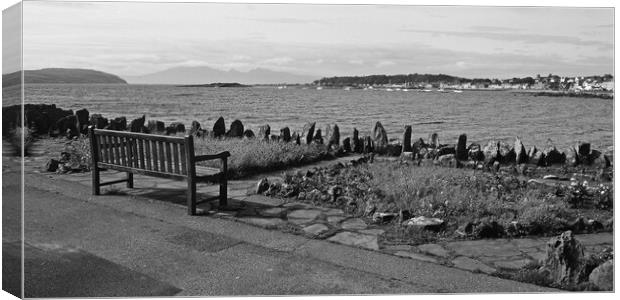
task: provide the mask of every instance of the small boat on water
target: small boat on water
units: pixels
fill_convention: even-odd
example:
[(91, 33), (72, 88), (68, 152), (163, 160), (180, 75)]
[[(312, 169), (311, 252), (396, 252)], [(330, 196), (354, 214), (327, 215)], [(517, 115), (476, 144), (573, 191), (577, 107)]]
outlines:
[(455, 90), (452, 92), (457, 93), (461, 93), (464, 91), (460, 90)]
[(431, 92), (433, 91), (429, 89), (425, 89), (422, 91), (427, 92)]
[(322, 90), (324, 88), (320, 86), (315, 89), (319, 90)]
[(445, 93), (444, 92), (446, 91), (443, 89), (438, 89), (437, 92)]
[(344, 90), (346, 91), (350, 91), (351, 89), (351, 87), (345, 87)]
[(394, 90), (390, 88), (386, 88), (388, 89), (385, 89), (385, 91), (390, 91), (390, 92)]
[(406, 89), (402, 89), (402, 91), (406, 92), (410, 91), (409, 90), (405, 88)]
[(278, 86), (278, 89), (285, 89), (288, 87), (286, 86)]

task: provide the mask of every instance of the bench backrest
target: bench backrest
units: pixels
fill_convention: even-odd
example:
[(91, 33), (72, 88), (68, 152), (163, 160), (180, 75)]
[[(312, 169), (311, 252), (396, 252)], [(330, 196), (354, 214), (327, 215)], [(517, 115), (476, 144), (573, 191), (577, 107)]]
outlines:
[(176, 137), (117, 131), (89, 128), (92, 160), (100, 168), (106, 168), (170, 178), (185, 178), (196, 175), (193, 164), (194, 160), (193, 138), (189, 136), (183, 137)]

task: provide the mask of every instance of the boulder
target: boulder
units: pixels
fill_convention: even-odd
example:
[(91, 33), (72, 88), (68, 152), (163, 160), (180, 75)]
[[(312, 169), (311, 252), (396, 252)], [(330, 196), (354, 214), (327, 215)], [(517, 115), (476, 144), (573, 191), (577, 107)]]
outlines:
[(127, 121), (125, 117), (118, 117), (114, 119), (111, 119), (108, 125), (108, 128), (106, 129), (120, 131), (125, 131), (127, 128)]
[(440, 166), (445, 167), (449, 167), (453, 168), (457, 166), (455, 154), (446, 154), (444, 155), (438, 156), (437, 160)]
[(217, 138), (225, 136), (226, 132), (226, 127), (224, 118), (220, 116), (216, 121), (213, 126), (213, 129), (212, 134), (214, 138)]
[(352, 151), (350, 139), (349, 137), (348, 137), (343, 140), (343, 151), (347, 153), (350, 153)]
[(468, 152), (466, 144), (467, 142), (467, 138), (466, 134), (462, 134), (458, 137), (455, 154), (455, 158), (458, 160), (464, 160), (462, 161), (468, 160)]
[(141, 129), (144, 127), (145, 121), (145, 115), (142, 116), (142, 117), (132, 120), (129, 127), (130, 132), (140, 132), (144, 131)]
[(437, 133), (432, 133), (429, 137), (429, 143), (428, 147), (435, 148), (439, 148), (440, 144), (439, 140), (438, 135)]
[(56, 172), (59, 167), (60, 162), (58, 160), (54, 159), (50, 159), (46, 164), (44, 167), (44, 171), (47, 172)]
[(443, 146), (438, 149), (436, 149), (436, 155), (439, 157), (445, 155), (451, 154), (456, 156), (456, 147), (453, 145), (445, 145), (447, 146)]
[(566, 154), (559, 152), (555, 146), (551, 143), (551, 140), (548, 140), (546, 149), (543, 151), (544, 157), (544, 166), (550, 166), (556, 164), (564, 164), (566, 160)]
[(579, 156), (586, 157), (590, 154), (591, 150), (591, 144), (589, 143), (580, 143), (575, 147)]
[(592, 150), (592, 151), (588, 157), (589, 165), (595, 167), (595, 168), (604, 169), (608, 168), (611, 166), (611, 162), (608, 156), (603, 154), (596, 150)]
[(230, 129), (226, 134), (227, 137), (236, 138), (241, 138), (243, 137), (244, 129), (243, 123), (239, 120), (235, 120), (230, 124)]
[(418, 228), (422, 230), (427, 230), (437, 232), (444, 228), (445, 222), (438, 218), (433, 218), (422, 216), (418, 216), (420, 217), (415, 217), (405, 221), (402, 225), (410, 227)]
[(376, 123), (372, 131), (372, 139), (374, 143), (374, 148), (378, 149), (382, 149), (386, 147), (388, 144), (388, 137), (386, 132), (384, 128), (380, 122), (376, 122)]
[(473, 235), (479, 238), (484, 238), (482, 239), (491, 238), (499, 238), (504, 236), (505, 230), (503, 226), (499, 224), (496, 220), (486, 218), (475, 223), (473, 230)]
[(176, 133), (181, 133), (186, 131), (185, 128), (184, 124), (180, 122), (172, 122), (170, 125), (170, 127), (174, 128)]
[(59, 119), (56, 123), (56, 127), (59, 131), (61, 135), (67, 133), (69, 137), (78, 136), (79, 134), (77, 119), (78, 118), (74, 115), (70, 115)]
[(412, 145), (412, 150), (414, 153), (418, 153), (424, 148), (425, 150), (428, 146), (421, 137), (419, 139), (415, 141)]
[(359, 133), (357, 129), (355, 127), (353, 130), (352, 144), (353, 148), (353, 152), (358, 153), (362, 153), (363, 151), (363, 142), (359, 137)]
[(259, 132), (257, 137), (262, 140), (269, 140), (269, 138), (271, 134), (270, 130), (270, 126), (267, 124), (259, 127)]
[(256, 187), (256, 191), (255, 189), (256, 194), (261, 194), (269, 189), (270, 185), (268, 180), (267, 178), (263, 178), (258, 181)]
[(86, 109), (83, 109), (75, 111), (76, 118), (77, 116), (78, 130), (82, 133), (86, 133), (88, 129), (89, 123), (89, 111)]
[(517, 165), (527, 163), (529, 159), (529, 157), (526, 151), (525, 147), (522, 142), (517, 136), (515, 139), (514, 149), (515, 153), (515, 160)]
[(412, 152), (411, 138), (412, 134), (412, 126), (408, 125), (404, 127), (405, 128), (403, 136), (402, 152)]
[(563, 153), (566, 153), (566, 159), (565, 163), (569, 166), (576, 166), (580, 164), (580, 161), (579, 156), (576, 149), (574, 147), (570, 147)]
[(312, 122), (304, 125), (301, 136), (304, 143), (308, 144), (312, 143), (313, 140), (315, 135), (314, 131), (315, 131), (316, 122)]
[(149, 120), (147, 124), (147, 128), (150, 133), (162, 133), (166, 131), (166, 127), (164, 122), (163, 121), (153, 120)]
[(374, 149), (373, 144), (373, 142), (370, 136), (365, 136), (363, 140), (363, 148), (362, 153), (372, 153)]
[(93, 126), (97, 129), (101, 129), (105, 128), (108, 124), (108, 119), (104, 117), (100, 114), (92, 114), (94, 115), (90, 115), (90, 119), (89, 124)]
[(326, 132), (326, 136), (328, 141), (327, 145), (328, 149), (332, 146), (336, 146), (336, 147), (340, 145), (340, 138), (339, 127), (335, 124), (332, 126), (327, 125)]
[(593, 284), (601, 290), (608, 291), (612, 291), (614, 283), (614, 263), (613, 259), (611, 259), (597, 267), (590, 273), (589, 278), (589, 282)]
[(255, 136), (254, 132), (252, 130), (248, 129), (246, 129), (243, 134), (244, 137), (250, 139), (250, 138), (254, 138)]
[(280, 137), (283, 142), (287, 142), (287, 143), (291, 141), (291, 133), (289, 127), (285, 127), (280, 130)]
[(490, 140), (487, 144), (482, 150), (485, 158), (485, 162), (488, 164), (492, 164), (496, 161), (500, 161), (501, 156), (499, 150), (499, 142), (494, 140)]
[(322, 135), (321, 129), (317, 129), (315, 133), (314, 138), (312, 140), (313, 143), (318, 144), (322, 144), (324, 143)]
[(484, 161), (484, 154), (480, 145), (478, 144), (472, 143), (468, 148), (468, 158), (472, 160), (477, 162), (482, 161)]
[(573, 286), (584, 280), (586, 275), (585, 271), (584, 248), (579, 241), (577, 241), (571, 231), (566, 231), (559, 236), (551, 238), (548, 242), (546, 248), (546, 255), (542, 265), (538, 271), (545, 275), (556, 284), (563, 286)]
[(300, 135), (296, 132), (294, 132), (291, 137), (292, 142), (298, 145), (300, 145), (301, 140)]

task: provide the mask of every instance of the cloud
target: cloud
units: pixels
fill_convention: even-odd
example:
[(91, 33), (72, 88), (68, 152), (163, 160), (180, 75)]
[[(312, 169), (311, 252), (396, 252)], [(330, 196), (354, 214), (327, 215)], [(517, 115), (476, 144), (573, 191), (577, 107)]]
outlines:
[(587, 40), (574, 36), (566, 36), (550, 35), (518, 33), (508, 33), (489, 31), (482, 31), (478, 32), (472, 31), (441, 31), (429, 30), (407, 29), (401, 29), (405, 32), (422, 33), (437, 35), (465, 37), (478, 38), (505, 41), (518, 41), (530, 44), (558, 43), (579, 46), (608, 46), (613, 47), (612, 43), (597, 41)]

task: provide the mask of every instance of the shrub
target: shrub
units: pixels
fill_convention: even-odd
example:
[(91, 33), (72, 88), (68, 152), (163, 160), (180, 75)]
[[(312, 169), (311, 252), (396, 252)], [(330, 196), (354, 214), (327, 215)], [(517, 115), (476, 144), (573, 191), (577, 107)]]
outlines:
[(62, 159), (66, 165), (71, 166), (72, 169), (80, 169), (84, 171), (90, 170), (92, 165), (90, 147), (90, 142), (88, 136), (82, 135), (66, 143), (63, 152)]
[(11, 146), (12, 150), (14, 156), (21, 156), (23, 151), (23, 156), (28, 156), (30, 153), (30, 149), (34, 141), (34, 138), (32, 130), (27, 128), (18, 127), (12, 130), (11, 130), (8, 136), (7, 140)]
[[(247, 176), (255, 173), (272, 171), (289, 167), (302, 165), (332, 157), (327, 153), (325, 145), (309, 144), (311, 145), (297, 145), (293, 143), (288, 143), (268, 141), (262, 141), (258, 139), (217, 139), (205, 137), (195, 139), (195, 150), (197, 155), (206, 154), (212, 154), (227, 151), (231, 153), (228, 162), (229, 176), (236, 178)], [(206, 161), (199, 164), (214, 167), (219, 167), (219, 161)]]

